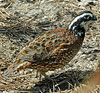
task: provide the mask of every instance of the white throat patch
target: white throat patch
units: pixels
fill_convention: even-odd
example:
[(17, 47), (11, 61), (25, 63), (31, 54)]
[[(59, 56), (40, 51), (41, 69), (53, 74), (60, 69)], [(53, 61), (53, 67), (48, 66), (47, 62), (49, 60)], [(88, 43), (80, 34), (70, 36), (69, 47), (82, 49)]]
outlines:
[(93, 22), (91, 21), (88, 22), (83, 24), (83, 28), (84, 27), (87, 32), (89, 28), (89, 25)]

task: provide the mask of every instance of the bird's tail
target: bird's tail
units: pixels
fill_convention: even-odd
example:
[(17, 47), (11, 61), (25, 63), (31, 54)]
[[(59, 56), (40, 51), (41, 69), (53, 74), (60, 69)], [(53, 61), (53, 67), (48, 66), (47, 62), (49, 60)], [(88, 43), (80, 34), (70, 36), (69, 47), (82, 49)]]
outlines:
[(15, 71), (17, 71), (28, 68), (31, 66), (31, 63), (26, 61), (27, 62), (20, 62), (20, 60), (17, 60), (15, 63), (9, 66), (2, 76), (6, 77), (13, 73)]
[(16, 62), (14, 63), (7, 68), (7, 69), (2, 76), (6, 77), (13, 73), (15, 71), (16, 71), (17, 66), (18, 68), (18, 64), (17, 63), (19, 62)]

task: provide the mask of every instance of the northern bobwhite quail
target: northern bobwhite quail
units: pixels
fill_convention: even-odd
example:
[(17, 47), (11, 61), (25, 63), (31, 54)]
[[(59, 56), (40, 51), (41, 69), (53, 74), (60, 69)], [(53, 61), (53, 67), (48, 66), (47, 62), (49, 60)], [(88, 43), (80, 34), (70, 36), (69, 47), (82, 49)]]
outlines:
[(85, 11), (81, 13), (67, 26), (69, 27), (60, 28), (49, 31), (47, 31), (43, 33), (39, 36), (38, 36), (22, 49), (22, 50), (19, 54), (16, 61), (9, 67), (3, 75), (3, 76), (7, 76), (11, 74), (14, 71), (19, 69), (17, 68), (23, 68), (21, 69), (28, 67), (32, 67), (33, 69), (37, 69), (43, 75), (45, 75), (45, 72), (53, 70), (64, 67), (64, 66), (70, 62), (77, 53), (82, 45), (83, 39), (84, 41), (85, 33), (88, 29), (90, 24), (97, 20), (96, 16), (94, 16), (92, 12), (88, 11)]

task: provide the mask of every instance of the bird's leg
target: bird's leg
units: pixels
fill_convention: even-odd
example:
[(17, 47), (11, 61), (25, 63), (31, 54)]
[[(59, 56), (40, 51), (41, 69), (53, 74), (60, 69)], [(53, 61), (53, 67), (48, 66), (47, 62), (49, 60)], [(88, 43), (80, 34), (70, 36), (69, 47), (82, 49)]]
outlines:
[(42, 71), (37, 70), (36, 77), (39, 77), (39, 80), (42, 80), (42, 76), (44, 76), (44, 78), (48, 78), (48, 74), (47, 76), (46, 73)]

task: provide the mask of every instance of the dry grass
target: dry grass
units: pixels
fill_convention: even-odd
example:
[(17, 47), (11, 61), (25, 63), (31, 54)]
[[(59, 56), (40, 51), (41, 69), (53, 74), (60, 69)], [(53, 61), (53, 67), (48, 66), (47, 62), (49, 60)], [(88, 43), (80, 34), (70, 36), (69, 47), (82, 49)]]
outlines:
[[(73, 0), (67, 1), (69, 0), (48, 0), (50, 1), (45, 0), (39, 1), (40, 0), (35, 0), (35, 3), (21, 2), (26, 0), (15, 0), (14, 4), (10, 5), (12, 6), (6, 9), (6, 10), (9, 14), (10, 19), (6, 19), (2, 18), (0, 20), (0, 74), (2, 74), (8, 66), (12, 64), (13, 60), (15, 60), (19, 52), (23, 48), (26, 43), (33, 39), (37, 35), (38, 35), (42, 32), (48, 30), (61, 26), (66, 26), (72, 19), (75, 15), (81, 11), (85, 10), (89, 10), (95, 13), (95, 14), (98, 18), (98, 19), (97, 23), (92, 26), (91, 31), (91, 35), (90, 32), (86, 32), (86, 37), (83, 44), (82, 48), (76, 56), (71, 62), (71, 63), (62, 70), (58, 70), (54, 72), (56, 74), (52, 75), (49, 75), (52, 73), (51, 72), (47, 74), (51, 77), (51, 80), (47, 79), (43, 79), (40, 83), (36, 77), (35, 79), (35, 71), (30, 69), (24, 70), (17, 72), (5, 79), (1, 77), (0, 78), (1, 82), (0, 83), (0, 92), (7, 91), (10, 93), (11, 91), (16, 92), (18, 89), (17, 93), (21, 92), (18, 90), (28, 89), (28, 91), (41, 91), (44, 93), (43, 91), (46, 91), (47, 93), (51, 91), (59, 91), (62, 93), (82, 93), (82, 91), (84, 91), (83, 93), (88, 93), (92, 90), (92, 93), (97, 93), (96, 90), (99, 93), (100, 89), (100, 72), (94, 72), (100, 67), (97, 67), (98, 64), (100, 60), (100, 10), (98, 6), (98, 0), (96, 4), (97, 5), (79, 6), (78, 5), (78, 1)], [(22, 8), (25, 7), (24, 9)]]

